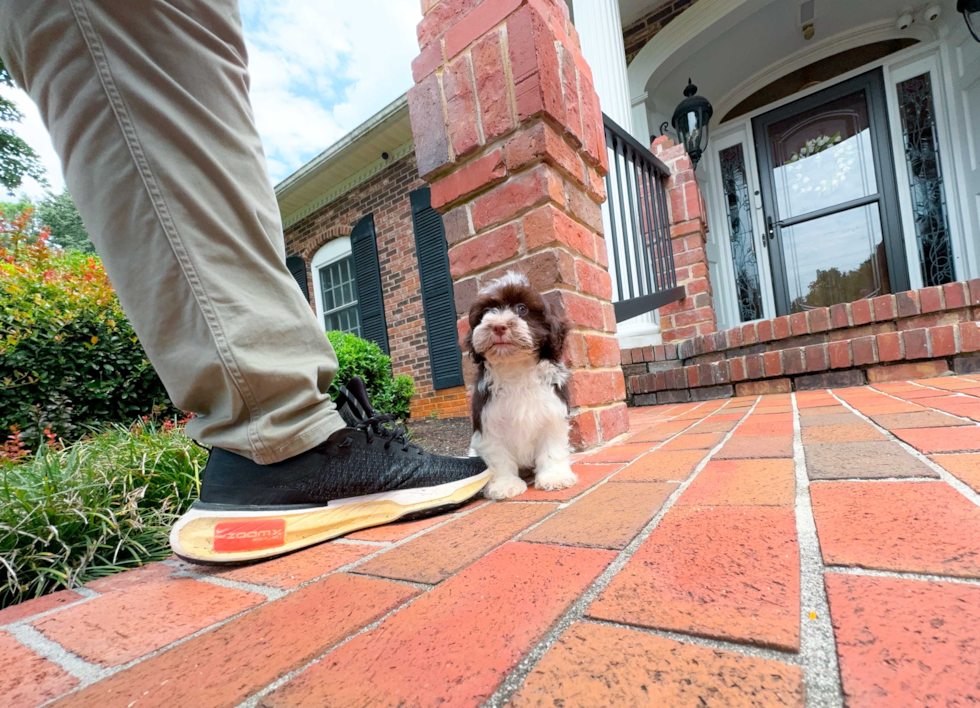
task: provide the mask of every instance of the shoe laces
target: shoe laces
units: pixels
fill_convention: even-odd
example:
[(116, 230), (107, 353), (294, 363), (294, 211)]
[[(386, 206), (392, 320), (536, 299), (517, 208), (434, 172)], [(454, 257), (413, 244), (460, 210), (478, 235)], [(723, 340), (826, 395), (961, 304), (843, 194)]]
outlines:
[(354, 429), (363, 430), (366, 434), (368, 444), (372, 443), (375, 436), (377, 436), (385, 441), (384, 447), (386, 451), (390, 449), (391, 445), (396, 443), (400, 445), (403, 452), (408, 452), (414, 448), (420, 455), (424, 452), (416, 445), (408, 441), (406, 435), (407, 431), (404, 427), (393, 425), (395, 418), (390, 414), (377, 415), (361, 420), (354, 425)]

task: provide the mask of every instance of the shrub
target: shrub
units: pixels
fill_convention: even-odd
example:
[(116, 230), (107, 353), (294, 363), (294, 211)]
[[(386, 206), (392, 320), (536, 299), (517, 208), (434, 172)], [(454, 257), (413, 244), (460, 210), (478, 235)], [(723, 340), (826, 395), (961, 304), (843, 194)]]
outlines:
[(11, 425), (21, 430), (23, 443), (35, 450), (48, 434), (70, 441), (112, 422), (128, 423), (155, 409), (167, 413), (174, 412), (164, 388), (145, 355), (97, 257), (49, 248), (46, 232), (32, 242), (27, 232), (31, 217), (29, 209), (11, 221), (0, 216), (0, 430), (4, 438)]
[(139, 424), (130, 429), (120, 426), (61, 450), (44, 446), (34, 455), (13, 463), (0, 460), (0, 567), (0, 608), (62, 588), (77, 586), (94, 579), (169, 556), (168, 529), (199, 494), (199, 476), (208, 455), (169, 422), (162, 426)]
[(391, 414), (400, 419), (408, 419), (410, 414), (409, 405), (414, 392), (414, 384), (412, 378), (404, 374), (393, 377), (390, 357), (386, 356), (377, 344), (360, 338), (352, 334), (332, 331), (326, 334), (339, 360), (339, 368), (330, 390), (332, 396), (336, 397), (338, 386), (347, 382), (352, 376), (361, 376), (365, 381), (375, 409), (382, 413)]

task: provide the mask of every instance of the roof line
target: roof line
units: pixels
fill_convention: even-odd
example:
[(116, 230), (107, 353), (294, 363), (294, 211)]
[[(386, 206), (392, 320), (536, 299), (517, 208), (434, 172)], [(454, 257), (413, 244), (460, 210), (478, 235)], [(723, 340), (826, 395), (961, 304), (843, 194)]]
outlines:
[(319, 154), (275, 186), (274, 190), (278, 199), (313, 175), (344, 150), (350, 147), (366, 134), (402, 110), (407, 107), (407, 92), (393, 101)]

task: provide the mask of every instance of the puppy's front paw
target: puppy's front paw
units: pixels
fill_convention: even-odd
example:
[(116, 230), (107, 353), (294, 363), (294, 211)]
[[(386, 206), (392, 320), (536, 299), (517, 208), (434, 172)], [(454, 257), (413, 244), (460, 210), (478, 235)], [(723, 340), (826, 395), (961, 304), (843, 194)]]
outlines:
[(577, 477), (568, 464), (566, 463), (561, 465), (556, 465), (546, 470), (538, 472), (535, 477), (535, 487), (540, 490), (557, 490), (567, 488), (573, 486), (577, 481)]
[(526, 483), (517, 476), (509, 475), (503, 475), (498, 477), (496, 476), (491, 480), (485, 489), (485, 494), (487, 498), (498, 500), (510, 498), (523, 494), (527, 489)]

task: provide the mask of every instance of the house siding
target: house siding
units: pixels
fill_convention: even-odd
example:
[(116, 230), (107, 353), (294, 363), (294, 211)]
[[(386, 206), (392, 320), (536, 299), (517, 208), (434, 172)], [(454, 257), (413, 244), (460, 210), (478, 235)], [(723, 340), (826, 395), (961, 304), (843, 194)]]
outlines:
[[(351, 226), (368, 213), (374, 215), (380, 269), (391, 358), (395, 374), (407, 374), (414, 379), (416, 394), (412, 402), (412, 416), (464, 417), (468, 415), (465, 386), (434, 391), (430, 364), (409, 193), (428, 184), (419, 178), (414, 154), (409, 154), (369, 180), (285, 230), (286, 256), (299, 255), (309, 264), (316, 251), (332, 239), (349, 234)], [(312, 289), (317, 286), (310, 273), (312, 307)]]

